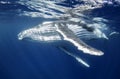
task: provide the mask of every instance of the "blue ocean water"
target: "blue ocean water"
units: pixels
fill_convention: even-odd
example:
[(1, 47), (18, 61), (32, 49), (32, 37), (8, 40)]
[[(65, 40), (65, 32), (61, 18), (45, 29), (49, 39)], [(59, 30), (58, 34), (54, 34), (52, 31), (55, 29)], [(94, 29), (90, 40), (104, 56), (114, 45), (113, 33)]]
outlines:
[[(18, 8), (22, 10), (29, 10), (27, 7), (19, 5), (16, 7), (14, 9), (7, 5), (3, 5), (5, 6), (0, 6), (0, 79), (119, 79), (120, 77), (120, 68), (119, 70), (120, 63), (120, 59), (119, 55), (120, 49), (120, 35), (114, 35), (108, 40), (100, 41), (102, 40), (95, 40), (88, 42), (92, 45), (100, 49), (105, 52), (105, 55), (104, 55), (100, 57), (92, 56), (84, 54), (81, 54), (81, 57), (91, 65), (91, 67), (87, 68), (82, 65), (64, 53), (52, 44), (40, 44), (37, 42), (33, 42), (22, 40), (24, 41), (19, 41), (17, 37), (17, 34), (21, 31), (34, 26), (38, 25), (42, 20), (41, 18), (33, 18), (25, 16), (18, 16), (19, 13), (15, 11), (18, 9)], [(108, 19), (111, 20), (110, 27), (115, 29), (116, 31), (120, 32), (120, 24), (119, 20), (120, 16), (119, 17), (120, 11), (120, 7), (107, 6), (109, 7), (104, 7), (101, 9), (97, 9), (92, 12), (92, 15), (97, 16), (103, 16)], [(72, 47), (72, 45), (69, 45), (68, 48), (75, 52), (79, 52)]]

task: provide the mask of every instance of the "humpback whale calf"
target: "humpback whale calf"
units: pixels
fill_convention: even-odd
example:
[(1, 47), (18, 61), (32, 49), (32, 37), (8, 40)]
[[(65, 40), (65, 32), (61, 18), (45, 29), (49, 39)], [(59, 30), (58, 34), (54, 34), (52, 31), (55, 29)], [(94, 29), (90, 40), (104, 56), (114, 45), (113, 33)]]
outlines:
[[(40, 42), (49, 42), (49, 43), (51, 42), (63, 40), (70, 42), (81, 51), (84, 53), (97, 56), (102, 56), (104, 53), (103, 52), (92, 47), (88, 45), (79, 38), (83, 37), (85, 36), (80, 36), (75, 33), (76, 29), (75, 32), (73, 28), (72, 30), (69, 26), (68, 24), (68, 26), (65, 24), (64, 23), (66, 22), (61, 23), (63, 22), (43, 22), (43, 23), (37, 26), (23, 31), (18, 34), (18, 39), (21, 40), (22, 40), (27, 38), (28, 39), (34, 40)], [(75, 55), (71, 53), (67, 50), (65, 49), (61, 46), (58, 47), (62, 50), (62, 51), (76, 59), (76, 60), (84, 65), (84, 66), (89, 67), (91, 66), (84, 61), (78, 56)], [(94, 32), (96, 28), (95, 27), (93, 31), (90, 30), (90, 31), (84, 28), (80, 27), (79, 30), (80, 28), (79, 32), (80, 30), (79, 34), (82, 35), (89, 34), (87, 35), (90, 36), (95, 35)], [(102, 32), (100, 30), (100, 35), (99, 35), (99, 31), (98, 34), (98, 35), (99, 37), (101, 34)], [(104, 39), (105, 38), (107, 37), (103, 34), (102, 34)], [(83, 31), (87, 30), (85, 31), (88, 31), (86, 33)], [(71, 24), (75, 24), (71, 22), (69, 24), (71, 23)], [(84, 32), (84, 34), (82, 33)]]
[[(88, 13), (92, 10), (97, 8), (101, 8), (102, 6), (102, 0), (88, 1), (84, 0), (86, 1), (85, 4), (76, 6), (72, 6), (75, 8), (70, 8), (65, 6), (59, 5), (58, 6), (59, 2), (57, 2), (50, 0), (40, 0), (30, 1), (32, 0), (25, 2), (23, 1), (19, 2), (23, 5), (27, 5), (30, 9), (34, 10), (33, 9), (37, 11), (38, 12), (30, 12), (24, 11), (22, 15), (31, 16), (32, 18), (34, 17), (38, 17), (43, 18), (48, 20), (46, 21), (43, 21), (43, 23), (36, 26), (35, 27), (24, 30), (18, 34), (18, 38), (19, 40), (28, 39), (40, 42), (44, 42), (49, 43), (57, 41), (67, 41), (71, 43), (80, 51), (81, 51), (86, 54), (97, 56), (101, 56), (105, 54), (102, 51), (92, 47), (83, 41), (85, 39), (92, 39), (103, 38), (108, 40), (108, 36), (106, 35), (106, 31), (109, 29), (105, 23), (109, 21), (101, 17), (92, 17), (84, 13), (88, 12)], [(82, 64), (87, 67), (90, 67), (90, 65), (88, 64), (78, 56), (73, 53), (70, 52), (61, 46), (59, 46), (59, 50), (60, 49), (64, 52), (70, 56), (71, 56), (76, 59), (76, 60)], [(50, 18), (50, 21), (48, 21), (49, 20)], [(113, 34), (112, 32), (111, 35)]]

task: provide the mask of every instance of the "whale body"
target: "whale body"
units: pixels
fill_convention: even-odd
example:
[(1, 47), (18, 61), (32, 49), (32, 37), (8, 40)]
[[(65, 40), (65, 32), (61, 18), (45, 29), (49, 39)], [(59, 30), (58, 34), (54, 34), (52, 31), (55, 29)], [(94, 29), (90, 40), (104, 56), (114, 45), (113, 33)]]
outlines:
[[(101, 56), (104, 55), (104, 51), (103, 53), (102, 51), (92, 47), (84, 42), (83, 40), (95, 39), (109, 39), (106, 32), (110, 29), (106, 26), (106, 22), (108, 22), (108, 20), (101, 17), (92, 17), (85, 14), (88, 10), (88, 14), (91, 10), (98, 8), (101, 8), (102, 6), (102, 0), (96, 2), (96, 0), (91, 2), (91, 1), (82, 0), (86, 2), (85, 3), (84, 5), (74, 6), (74, 8), (72, 8), (60, 5), (56, 5), (60, 3), (58, 2), (46, 0), (27, 1), (27, 2), (23, 0), (20, 2), (23, 6), (24, 4), (28, 6), (29, 6), (30, 9), (33, 9), (37, 11), (38, 12), (30, 12), (24, 11), (22, 15), (34, 17), (40, 17), (46, 19), (50, 19), (50, 21), (45, 21), (32, 28), (27, 29), (22, 31), (18, 34), (18, 39), (20, 40), (27, 39), (25, 38), (35, 41), (49, 43), (57, 41), (67, 41), (71, 43), (80, 51), (81, 51), (86, 54), (97, 56)], [(69, 52), (70, 51), (65, 49), (61, 46), (59, 46), (59, 50), (60, 49), (64, 52), (70, 56), (71, 56), (76, 59), (76, 60), (82, 64), (87, 67), (89, 67), (91, 66), (84, 61), (78, 56), (73, 53)], [(94, 2), (94, 7), (93, 5)]]
[[(97, 56), (102, 56), (104, 53), (103, 52), (92, 47), (88, 45), (79, 38), (81, 37), (82, 39), (83, 37), (85, 38), (89, 38), (87, 36), (91, 36), (94, 36), (95, 38), (95, 33), (94, 35), (95, 27), (94, 30), (94, 31), (90, 31), (90, 32), (86, 29), (82, 27), (78, 28), (80, 29), (80, 31), (78, 36), (78, 34), (76, 34), (76, 32), (72, 29), (64, 24), (60, 22), (61, 23), (57, 22), (45, 22), (37, 26), (23, 31), (18, 34), (18, 39), (21, 40), (25, 39), (26, 38), (36, 41), (41, 42), (46, 42), (47, 44), (47, 42), (51, 43), (49, 42), (62, 41), (67, 41), (71, 43), (76, 47), (78, 47), (76, 48), (84, 53)], [(87, 67), (90, 67), (90, 65), (86, 65), (88, 64), (80, 58), (81, 57), (75, 55), (71, 53), (67, 50), (63, 48), (62, 49), (62, 45), (60, 48), (62, 51), (76, 59), (77, 61), (81, 63)], [(86, 30), (86, 34), (84, 31), (84, 30)], [(79, 35), (82, 35), (84, 36), (80, 36), (80, 37), (79, 36)], [(106, 38), (104, 35), (103, 38)], [(98, 33), (98, 37), (100, 36)], [(86, 37), (85, 37), (84, 37), (85, 34), (86, 36)], [(84, 32), (84, 34), (82, 33)], [(101, 35), (101, 32), (100, 33)], [(92, 34), (89, 34), (90, 33)]]

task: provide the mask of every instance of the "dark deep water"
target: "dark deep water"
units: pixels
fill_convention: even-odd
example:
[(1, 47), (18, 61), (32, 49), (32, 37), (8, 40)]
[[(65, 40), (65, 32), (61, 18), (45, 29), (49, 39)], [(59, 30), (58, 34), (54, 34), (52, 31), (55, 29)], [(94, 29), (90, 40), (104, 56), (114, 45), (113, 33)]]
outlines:
[[(120, 79), (120, 67), (119, 69), (120, 63), (120, 35), (114, 35), (108, 40), (100, 41), (96, 40), (89, 42), (94, 46), (95, 46), (105, 52), (105, 55), (101, 57), (92, 56), (84, 54), (81, 55), (82, 58), (92, 66), (90, 68), (86, 68), (71, 57), (61, 51), (53, 45), (51, 44), (40, 44), (36, 42), (25, 41), (19, 41), (17, 38), (17, 34), (21, 31), (30, 27), (32, 27), (37, 25), (43, 20), (39, 18), (33, 18), (22, 16), (17, 16), (17, 13), (16, 13), (12, 11), (7, 7), (7, 11), (5, 7), (4, 6), (4, 10), (0, 5), (0, 79)], [(116, 31), (120, 32), (120, 7), (105, 7), (101, 9), (99, 9), (94, 11), (93, 15), (96, 16), (102, 16), (106, 18), (111, 20), (110, 27), (115, 29)], [(29, 10), (25, 7), (19, 7), (24, 9)], [(72, 46), (69, 46), (69, 49), (73, 49)], [(77, 50), (72, 50), (75, 51)]]

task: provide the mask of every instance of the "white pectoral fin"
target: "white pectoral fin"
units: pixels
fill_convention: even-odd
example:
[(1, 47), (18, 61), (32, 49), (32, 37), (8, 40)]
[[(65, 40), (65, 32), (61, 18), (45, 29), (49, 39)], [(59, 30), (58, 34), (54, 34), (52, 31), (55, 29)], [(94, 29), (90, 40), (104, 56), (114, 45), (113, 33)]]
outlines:
[(92, 55), (100, 56), (104, 54), (103, 52), (92, 47), (88, 45), (78, 38), (70, 29), (66, 27), (61, 25), (62, 26), (57, 26), (57, 30), (64, 38), (64, 40), (68, 41), (75, 45), (78, 49), (79, 50), (84, 52), (82, 53), (86, 53)]
[(73, 57), (74, 58), (80, 63), (87, 67), (89, 67), (91, 66), (79, 57), (72, 53), (68, 51), (62, 47), (59, 47), (59, 49), (60, 49), (66, 53), (67, 54)]
[(84, 66), (89, 67), (91, 66), (79, 57), (75, 57), (76, 60), (84, 65)]

